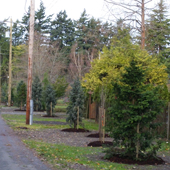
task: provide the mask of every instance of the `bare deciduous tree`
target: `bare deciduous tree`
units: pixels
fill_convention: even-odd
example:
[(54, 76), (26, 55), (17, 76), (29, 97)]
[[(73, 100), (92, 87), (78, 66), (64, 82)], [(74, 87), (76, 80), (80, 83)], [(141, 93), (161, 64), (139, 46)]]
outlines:
[(145, 7), (147, 3), (149, 7), (149, 3), (153, 0), (116, 0), (104, 0), (108, 9), (112, 16), (118, 20), (121, 17), (125, 23), (129, 24), (131, 28), (137, 30), (138, 32), (141, 36), (141, 48), (144, 49), (145, 47), (145, 18), (146, 12), (149, 8)]

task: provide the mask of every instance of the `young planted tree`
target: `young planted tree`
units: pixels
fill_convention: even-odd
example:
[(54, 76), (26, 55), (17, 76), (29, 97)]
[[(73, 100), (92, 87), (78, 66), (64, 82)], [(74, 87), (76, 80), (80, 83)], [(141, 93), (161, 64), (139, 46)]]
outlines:
[(70, 125), (72, 128), (73, 126), (75, 130), (77, 128), (77, 124), (79, 121), (81, 125), (82, 121), (82, 118), (84, 106), (84, 93), (80, 83), (79, 79), (77, 79), (74, 82), (73, 86), (72, 84), (72, 90), (70, 91), (69, 100), (69, 105), (68, 105), (66, 114), (68, 114), (68, 118), (67, 116), (66, 120)]
[(55, 92), (52, 87), (51, 85), (48, 85), (46, 89), (45, 97), (46, 99), (46, 108), (47, 114), (48, 116), (52, 116), (53, 110), (56, 104), (56, 99)]
[(34, 102), (34, 110), (39, 111), (37, 110), (41, 110), (42, 95), (42, 85), (38, 76), (36, 76), (33, 82), (32, 87), (32, 98)]
[(22, 106), (26, 103), (26, 84), (22, 81), (21, 80), (18, 84), (16, 98), (18, 106), (20, 106), (20, 110), (22, 110)]
[[(153, 142), (154, 139), (155, 141), (154, 130), (158, 125), (153, 121), (156, 119), (157, 115), (161, 113), (161, 109), (162, 109), (166, 101), (161, 100), (161, 97), (158, 91), (159, 91), (160, 86), (156, 86), (148, 82), (146, 78), (147, 68), (145, 68), (137, 61), (132, 56), (131, 61), (129, 66), (125, 67), (125, 71), (123, 72), (120, 80), (116, 82), (113, 81), (112, 96), (112, 104), (109, 111), (110, 118), (108, 121), (108, 125), (107, 129), (110, 133), (110, 136), (114, 138), (114, 147), (108, 150), (106, 156), (109, 157), (119, 153), (122, 156), (127, 156), (133, 159), (143, 159), (147, 156), (152, 157), (156, 157), (156, 152), (160, 147), (159, 143), (155, 144)], [(115, 149), (115, 147), (120, 147), (120, 145), (124, 147), (123, 151), (121, 150)]]

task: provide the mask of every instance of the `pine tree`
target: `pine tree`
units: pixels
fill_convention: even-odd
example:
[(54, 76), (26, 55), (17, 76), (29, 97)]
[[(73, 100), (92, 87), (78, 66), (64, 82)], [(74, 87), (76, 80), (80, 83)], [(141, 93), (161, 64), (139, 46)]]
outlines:
[(26, 103), (26, 84), (22, 81), (21, 80), (18, 84), (17, 88), (17, 92), (16, 99), (18, 106), (20, 106), (20, 110), (22, 110), (22, 106)]
[(154, 129), (157, 127), (155, 121), (157, 115), (161, 113), (162, 106), (165, 104), (163, 100), (162, 101), (160, 95), (158, 92), (159, 87), (148, 83), (145, 77), (146, 72), (138, 64), (133, 58), (129, 65), (131, 66), (126, 67), (121, 79), (118, 83), (113, 82), (113, 88), (112, 95), (113, 93), (112, 101), (112, 105), (109, 112), (110, 118), (108, 122), (107, 130), (110, 132), (110, 136), (114, 138), (113, 142), (115, 147), (123, 146), (124, 148), (123, 152), (114, 148), (108, 150), (106, 156), (107, 157), (112, 156), (115, 154), (119, 154), (123, 156), (127, 156), (133, 159), (144, 159), (144, 157), (149, 155), (151, 157), (156, 155), (156, 151), (159, 149), (160, 145), (153, 144), (153, 140), (155, 140)]
[(147, 29), (146, 33), (146, 48), (150, 53), (155, 55), (160, 58), (160, 61), (167, 64), (170, 73), (169, 59), (170, 51), (169, 45), (170, 39), (170, 18), (167, 17), (167, 8), (164, 0), (160, 0), (160, 4), (159, 2), (158, 5), (157, 9), (154, 9), (152, 14), (150, 16), (146, 29)]
[(56, 104), (56, 99), (55, 92), (52, 87), (51, 85), (48, 85), (46, 89), (46, 95), (45, 93), (46, 103), (46, 108), (47, 114), (48, 116), (52, 116), (51, 113), (51, 103), (52, 105), (52, 112), (53, 114), (53, 110)]
[(13, 46), (17, 46), (23, 43), (23, 37), (25, 30), (23, 27), (23, 26), (20, 25), (20, 21), (18, 20), (15, 22), (14, 22), (12, 30), (12, 42)]
[(66, 121), (71, 125), (69, 126), (73, 126), (75, 130), (77, 127), (77, 114), (79, 109), (79, 122), (82, 123), (82, 119), (84, 106), (84, 93), (80, 83), (79, 79), (77, 79), (73, 82), (75, 83), (72, 86), (72, 90), (70, 91), (69, 100), (69, 105), (68, 105), (66, 114), (68, 114), (68, 118), (67, 116)]
[(68, 17), (66, 13), (66, 11), (60, 11), (57, 15), (55, 19), (52, 21), (51, 28), (51, 40), (54, 41), (58, 41), (59, 47), (60, 49), (58, 50), (64, 49), (62, 48), (66, 47), (70, 49), (70, 45), (71, 47), (74, 41), (75, 35), (75, 27), (73, 21), (69, 18)]
[(46, 16), (45, 11), (45, 7), (42, 1), (40, 3), (40, 7), (35, 13), (35, 26), (34, 26), (36, 31), (40, 33), (50, 33), (51, 19), (52, 15)]
[(33, 82), (32, 87), (32, 98), (34, 102), (34, 110), (38, 111), (41, 110), (42, 95), (42, 85), (38, 76), (36, 76)]

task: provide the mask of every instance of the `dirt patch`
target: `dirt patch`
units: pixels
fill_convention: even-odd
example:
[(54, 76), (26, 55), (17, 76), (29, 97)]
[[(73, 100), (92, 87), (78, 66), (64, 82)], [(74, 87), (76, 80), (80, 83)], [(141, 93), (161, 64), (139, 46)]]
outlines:
[(69, 132), (75, 132), (79, 133), (84, 132), (89, 132), (89, 130), (85, 129), (77, 128), (79, 129), (70, 128), (66, 128), (68, 129), (63, 129), (60, 131)]
[(131, 164), (146, 165), (156, 165), (165, 164), (165, 162), (162, 158), (156, 157), (158, 158), (147, 158), (146, 160), (140, 161), (133, 160), (127, 157), (121, 157), (118, 155), (114, 156), (112, 158), (108, 159), (109, 161), (118, 163)]
[(113, 142), (107, 141), (102, 142), (100, 141), (92, 141), (94, 142), (90, 142), (87, 146), (94, 147), (109, 146), (112, 146), (113, 144)]
[[(99, 138), (99, 133), (93, 133), (95, 134), (91, 134), (86, 137)], [(111, 137), (107, 134), (105, 134), (105, 138), (107, 137)]]
[(30, 128), (24, 127), (15, 127), (18, 129), (28, 129)]

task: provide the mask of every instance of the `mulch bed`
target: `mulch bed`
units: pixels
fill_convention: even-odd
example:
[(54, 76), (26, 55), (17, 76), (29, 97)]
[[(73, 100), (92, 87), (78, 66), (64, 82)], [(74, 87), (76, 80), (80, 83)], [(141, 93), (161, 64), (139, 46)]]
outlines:
[(59, 116), (53, 115), (52, 116), (46, 115), (41, 116), (44, 117), (49, 117), (49, 118), (53, 117), (57, 117)]
[(72, 128), (65, 128), (67, 129), (63, 129), (60, 131), (69, 132), (78, 132), (76, 133), (83, 132), (89, 132), (89, 130), (80, 128), (76, 129)]
[(28, 129), (30, 128), (24, 127), (17, 127), (15, 128), (22, 129)]
[(107, 141), (102, 142), (100, 141), (94, 141), (89, 143), (88, 142), (87, 146), (94, 147), (108, 146), (112, 146), (113, 144), (113, 142)]
[(165, 161), (158, 157), (156, 158), (149, 158), (145, 160), (141, 161), (139, 161), (133, 160), (127, 157), (121, 157), (118, 155), (114, 156), (112, 158), (108, 159), (109, 161), (118, 163), (131, 164), (146, 165), (156, 165), (165, 164)]
[(50, 125), (54, 124), (55, 125), (66, 125), (68, 124), (64, 122), (54, 121), (33, 121), (33, 123), (41, 124)]
[[(85, 137), (98, 138), (99, 138), (99, 133), (94, 133), (96, 134), (91, 134)], [(105, 137), (111, 137), (107, 134), (105, 134)]]

